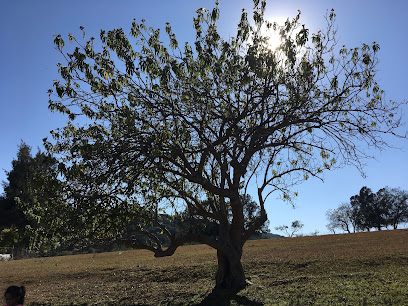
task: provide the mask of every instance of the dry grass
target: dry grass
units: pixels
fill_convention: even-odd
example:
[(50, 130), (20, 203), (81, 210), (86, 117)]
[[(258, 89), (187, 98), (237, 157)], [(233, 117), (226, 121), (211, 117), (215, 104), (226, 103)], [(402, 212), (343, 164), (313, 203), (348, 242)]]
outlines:
[[(397, 230), (368, 233), (250, 241), (245, 245), (243, 260), (247, 276), (253, 284), (233, 298), (227, 305), (329, 305), (408, 305), (408, 230)], [(182, 247), (171, 257), (157, 259), (147, 251), (130, 251), (31, 259), (0, 262), (0, 289), (14, 284), (27, 286), (26, 305), (197, 305), (209, 294), (214, 284), (214, 275), (216, 268), (216, 251), (206, 246), (196, 245)]]

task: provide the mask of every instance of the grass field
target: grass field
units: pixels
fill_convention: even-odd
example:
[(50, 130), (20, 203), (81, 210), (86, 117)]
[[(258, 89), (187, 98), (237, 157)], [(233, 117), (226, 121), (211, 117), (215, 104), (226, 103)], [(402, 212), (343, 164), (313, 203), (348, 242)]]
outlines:
[[(222, 305), (408, 305), (408, 230), (395, 230), (378, 232), (250, 241), (245, 245), (243, 261), (247, 277), (253, 284), (227, 301)], [(0, 262), (0, 289), (5, 290), (10, 284), (23, 285), (27, 287), (26, 305), (197, 305), (207, 300), (213, 286), (216, 267), (216, 251), (204, 245), (183, 246), (171, 257), (157, 259), (147, 251), (130, 251), (19, 260), (7, 262)]]

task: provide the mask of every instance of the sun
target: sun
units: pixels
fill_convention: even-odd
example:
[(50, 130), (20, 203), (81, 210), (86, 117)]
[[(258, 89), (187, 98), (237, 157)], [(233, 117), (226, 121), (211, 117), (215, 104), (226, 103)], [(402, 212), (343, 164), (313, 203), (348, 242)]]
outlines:
[(271, 29), (272, 30), (268, 31), (268, 35), (266, 36), (269, 36), (268, 44), (270, 49), (275, 50), (280, 46), (280, 38), (278, 32)]
[[(279, 47), (281, 43), (279, 34), (278, 29), (276, 32), (273, 28), (267, 29), (265, 28), (263, 31), (263, 35), (268, 36), (269, 38), (268, 43), (269, 47), (271, 50), (275, 50)], [(274, 17), (268, 18), (267, 22), (268, 21), (272, 23), (276, 22), (279, 26), (281, 26), (285, 23), (286, 19), (286, 18), (280, 16), (276, 16)]]

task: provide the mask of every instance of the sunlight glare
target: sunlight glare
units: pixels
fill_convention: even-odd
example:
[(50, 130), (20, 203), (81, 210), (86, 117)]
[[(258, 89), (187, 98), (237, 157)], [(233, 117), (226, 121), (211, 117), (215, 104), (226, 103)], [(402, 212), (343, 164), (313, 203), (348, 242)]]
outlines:
[[(265, 28), (264, 33), (264, 35), (269, 37), (269, 45), (271, 50), (275, 50), (279, 47), (280, 43), (279, 31), (274, 31), (273, 27), (272, 29), (271, 27), (269, 30)], [(281, 26), (285, 23), (286, 19), (286, 18), (277, 16), (279, 17), (276, 17), (268, 18), (268, 21), (273, 23), (275, 22), (280, 26)]]

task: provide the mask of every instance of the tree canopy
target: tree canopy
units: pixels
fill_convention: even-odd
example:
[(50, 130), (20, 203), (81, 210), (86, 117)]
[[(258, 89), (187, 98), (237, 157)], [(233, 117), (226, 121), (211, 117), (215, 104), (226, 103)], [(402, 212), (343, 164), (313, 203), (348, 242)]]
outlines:
[[(76, 213), (73, 229), (78, 228), (78, 238), (92, 237), (92, 241), (107, 239), (127, 241), (130, 246), (152, 250), (157, 257), (172, 255), (179, 245), (189, 242), (205, 243), (217, 250), (218, 264), (216, 287), (241, 289), (246, 283), (241, 261), (243, 244), (267, 221), (265, 205), (273, 192), (290, 201), (296, 194), (290, 188), (310, 177), (322, 178), (323, 171), (350, 164), (361, 168), (361, 160), (367, 156), (362, 143), (379, 149), (387, 146), (382, 135), (394, 133), (400, 124), (397, 103), (387, 103), (375, 78), (379, 47), (377, 43), (351, 48), (337, 46), (334, 10), (327, 13), (327, 28), (312, 34), (300, 21), (300, 14), (280, 25), (264, 20), (266, 1), (255, 0), (252, 21), (244, 9), (234, 37), (223, 39), (218, 32), (217, 23), (220, 13), (217, 2), (212, 10), (198, 9), (193, 21), (196, 38), (193, 43), (180, 44), (167, 22), (163, 36), (160, 29), (147, 28), (145, 20), (133, 22), (128, 36), (123, 29), (101, 30), (99, 43), (92, 37), (87, 39), (83, 28), (83, 40), (68, 34), (68, 45), (60, 34), (53, 41), (64, 61), (57, 64), (60, 78), (54, 81), (50, 94), (49, 109), (67, 114), (69, 121), (65, 127), (52, 131), (53, 141), (44, 140), (49, 151), (60, 155), (65, 165), (64, 173), (71, 207)], [(245, 219), (244, 200), (250, 186), (256, 186), (258, 213), (250, 219)], [(159, 220), (160, 212), (184, 218), (196, 226), (176, 227), (170, 232)], [(279, 32), (281, 43), (276, 51), (270, 48), (266, 30)], [(197, 229), (209, 222), (217, 225), (218, 232), (210, 235)], [(170, 244), (164, 247), (158, 235), (167, 235)], [(156, 234), (143, 229), (149, 225), (160, 229)], [(130, 222), (138, 225), (129, 232), (125, 225)], [(144, 236), (143, 244), (138, 243), (138, 236)]]

